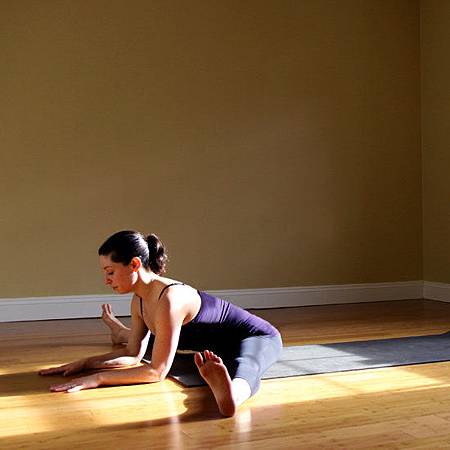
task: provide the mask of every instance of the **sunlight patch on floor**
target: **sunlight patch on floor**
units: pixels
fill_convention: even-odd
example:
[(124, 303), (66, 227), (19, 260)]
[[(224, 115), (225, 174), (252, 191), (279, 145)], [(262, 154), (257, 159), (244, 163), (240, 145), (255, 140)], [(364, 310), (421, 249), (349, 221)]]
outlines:
[[(2, 426), (1, 437), (58, 431), (64, 423), (64, 429), (73, 432), (99, 427), (139, 422), (145, 422), (173, 417), (177, 417), (186, 411), (185, 399), (187, 395), (169, 388), (146, 390), (144, 386), (123, 387), (83, 391), (71, 394), (61, 393), (53, 393), (33, 395), (22, 395), (4, 397), (0, 398), (0, 422)], [(8, 423), (14, 424), (8, 427)]]
[[(71, 394), (59, 393), (36, 392), (26, 395), (7, 395), (0, 398), (0, 423), (2, 423), (2, 436), (15, 436), (36, 433), (57, 431), (63, 422), (65, 430), (73, 432), (105, 426), (142, 423), (147, 424), (153, 421), (166, 420), (177, 422), (178, 418), (189, 411), (189, 402), (207, 394), (207, 388), (195, 389), (184, 389), (169, 380), (159, 384), (112, 387), (83, 391)], [(437, 368), (436, 365), (410, 366), (288, 378), (263, 381), (260, 392), (246, 403), (235, 418), (237, 430), (244, 433), (252, 428), (252, 408), (282, 406), (296, 403), (305, 404), (329, 400), (352, 399), (377, 394), (387, 396), (428, 390), (431, 396), (433, 391), (450, 387), (450, 376), (442, 376), (442, 363), (440, 367), (440, 378), (433, 376)]]
[(278, 404), (279, 402), (286, 403), (304, 402), (369, 394), (392, 392), (406, 392), (416, 390), (450, 387), (450, 376), (446, 379), (440, 380), (426, 374), (419, 373), (419, 369), (407, 365), (407, 368), (390, 368), (336, 373), (287, 378), (280, 384), (278, 379), (262, 381), (262, 394), (250, 399), (250, 403), (260, 406), (268, 406)]

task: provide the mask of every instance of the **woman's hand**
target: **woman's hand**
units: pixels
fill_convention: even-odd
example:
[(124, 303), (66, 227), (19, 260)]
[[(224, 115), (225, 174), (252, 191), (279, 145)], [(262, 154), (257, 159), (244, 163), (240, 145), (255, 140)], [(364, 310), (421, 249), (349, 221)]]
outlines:
[(39, 375), (49, 375), (62, 374), (63, 376), (67, 376), (76, 373), (81, 372), (85, 367), (86, 360), (82, 359), (71, 363), (56, 367), (45, 369), (39, 371)]
[(97, 374), (96, 374), (74, 379), (69, 382), (61, 384), (53, 385), (50, 387), (50, 391), (55, 392), (69, 392), (67, 393), (75, 392), (86, 389), (97, 388), (100, 384)]

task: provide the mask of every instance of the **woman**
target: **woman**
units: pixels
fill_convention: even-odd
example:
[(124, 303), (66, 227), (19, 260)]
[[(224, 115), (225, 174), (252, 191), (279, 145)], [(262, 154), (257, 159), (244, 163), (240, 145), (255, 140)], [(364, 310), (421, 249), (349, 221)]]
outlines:
[[(168, 375), (177, 350), (195, 350), (194, 360), (200, 374), (212, 390), (221, 413), (225, 416), (233, 416), (238, 406), (258, 391), (261, 377), (268, 367), (278, 359), (282, 346), (280, 333), (268, 322), (232, 304), (174, 280), (161, 276), (165, 271), (167, 257), (163, 244), (153, 233), (146, 238), (136, 231), (121, 231), (108, 238), (99, 249), (100, 264), (105, 276), (105, 283), (119, 294), (134, 293), (131, 303), (131, 330), (122, 325), (113, 315), (109, 305), (103, 305), (103, 318), (111, 326), (114, 343), (126, 342), (126, 346), (107, 354), (87, 358), (57, 367), (40, 371), (41, 375), (61, 374), (65, 376), (92, 369), (129, 368), (116, 371), (104, 371), (72, 380), (66, 383), (51, 386), (50, 390), (56, 392), (72, 392), (101, 386), (160, 382)], [(151, 363), (138, 366), (144, 355), (151, 350)]]

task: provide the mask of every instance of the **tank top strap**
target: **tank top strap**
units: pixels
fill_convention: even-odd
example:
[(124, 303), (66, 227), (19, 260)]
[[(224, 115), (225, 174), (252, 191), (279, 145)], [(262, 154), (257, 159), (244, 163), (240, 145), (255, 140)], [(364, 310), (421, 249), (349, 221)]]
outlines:
[(176, 282), (178, 283), (173, 283), (166, 286), (162, 289), (158, 298), (158, 300), (160, 299), (166, 289), (172, 286), (177, 285), (184, 285), (184, 283), (182, 283)]
[[(177, 285), (186, 285), (183, 283), (179, 283), (179, 282), (177, 283), (173, 283), (168, 285), (163, 288), (159, 295), (158, 300), (159, 300), (166, 289), (172, 286)], [(140, 307), (141, 315), (143, 318), (143, 306), (142, 299), (139, 295), (138, 297), (140, 301)]]

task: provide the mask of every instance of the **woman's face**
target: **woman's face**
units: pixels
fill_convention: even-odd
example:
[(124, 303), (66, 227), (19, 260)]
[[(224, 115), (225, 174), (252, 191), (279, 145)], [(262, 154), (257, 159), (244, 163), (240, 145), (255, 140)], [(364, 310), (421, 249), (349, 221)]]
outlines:
[(123, 294), (131, 292), (138, 278), (137, 273), (132, 263), (125, 265), (121, 263), (117, 263), (111, 260), (110, 256), (100, 255), (100, 265), (104, 274), (104, 281), (106, 285), (110, 285), (116, 293)]

